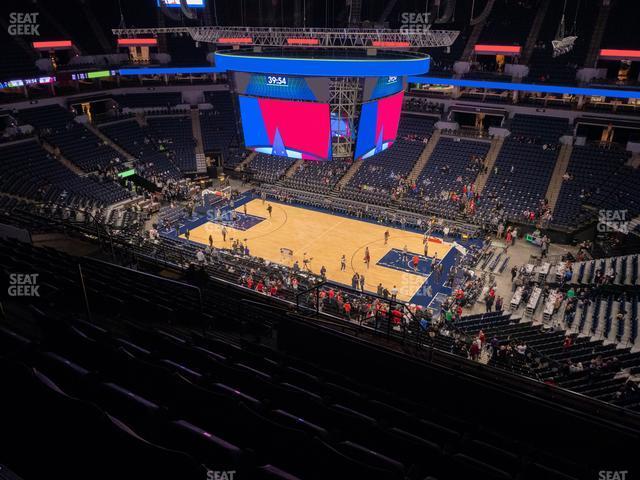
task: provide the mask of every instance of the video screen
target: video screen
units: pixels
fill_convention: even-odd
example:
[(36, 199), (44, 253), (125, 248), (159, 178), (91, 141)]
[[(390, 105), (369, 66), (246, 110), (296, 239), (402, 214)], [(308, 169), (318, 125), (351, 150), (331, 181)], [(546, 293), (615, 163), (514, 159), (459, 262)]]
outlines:
[(235, 89), (238, 94), (242, 95), (290, 100), (296, 100), (326, 103), (329, 101), (329, 79), (325, 77), (304, 77), (275, 74), (254, 74), (242, 72), (235, 72), (233, 76)]
[(331, 134), (332, 136), (329, 104), (298, 101), (292, 101), (264, 98), (247, 97), (242, 95), (238, 97), (245, 146), (258, 152), (299, 159), (318, 160), (325, 160), (331, 158)]
[(331, 112), (331, 132), (332, 138), (344, 138), (349, 140), (353, 139), (354, 133), (352, 123), (349, 119), (343, 116), (339, 116), (337, 113)]
[(370, 157), (390, 147), (396, 139), (401, 112), (404, 92), (400, 92), (379, 100), (363, 104), (362, 106), (357, 137), (355, 157), (357, 159)]
[(404, 90), (406, 78), (398, 76), (386, 76), (382, 77), (369, 77), (365, 79), (363, 95), (363, 101), (366, 102), (389, 96)]

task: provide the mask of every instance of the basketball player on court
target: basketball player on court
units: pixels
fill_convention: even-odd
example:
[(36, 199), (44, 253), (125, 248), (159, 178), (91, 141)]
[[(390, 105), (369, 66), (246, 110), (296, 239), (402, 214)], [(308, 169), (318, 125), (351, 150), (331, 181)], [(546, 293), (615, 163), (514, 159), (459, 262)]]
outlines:
[(346, 256), (343, 254), (340, 261), (341, 263), (340, 271), (346, 271)]
[(272, 206), (269, 204), (268, 203), (267, 210), (269, 214), (270, 219), (272, 215)]
[(366, 265), (368, 270), (369, 267), (371, 258), (370, 257), (370, 253), (368, 247), (365, 247), (364, 262)]
[(384, 245), (387, 245), (388, 241), (390, 235), (388, 230), (386, 230), (384, 234)]
[(320, 274), (323, 280), (326, 281), (326, 273), (327, 271), (325, 266), (323, 264), (320, 270)]
[(413, 270), (416, 271), (418, 270), (419, 260), (419, 259), (418, 255), (414, 255), (412, 260)]
[(223, 242), (226, 242), (227, 230), (225, 226), (223, 226), (221, 231), (223, 238)]

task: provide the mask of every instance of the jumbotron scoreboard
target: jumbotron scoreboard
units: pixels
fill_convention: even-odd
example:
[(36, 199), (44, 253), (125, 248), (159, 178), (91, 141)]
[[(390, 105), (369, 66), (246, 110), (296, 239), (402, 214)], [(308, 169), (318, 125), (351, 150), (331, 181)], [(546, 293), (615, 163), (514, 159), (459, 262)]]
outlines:
[[(334, 158), (368, 158), (390, 147), (396, 139), (407, 75), (428, 70), (428, 57), (408, 55), (348, 57), (343, 53), (335, 58), (329, 55), (297, 55), (287, 52), (257, 54), (240, 50), (216, 52), (216, 65), (226, 67), (230, 78), (244, 144), (248, 148), (258, 152), (307, 160), (326, 160)], [(388, 71), (395, 75), (382, 75)]]

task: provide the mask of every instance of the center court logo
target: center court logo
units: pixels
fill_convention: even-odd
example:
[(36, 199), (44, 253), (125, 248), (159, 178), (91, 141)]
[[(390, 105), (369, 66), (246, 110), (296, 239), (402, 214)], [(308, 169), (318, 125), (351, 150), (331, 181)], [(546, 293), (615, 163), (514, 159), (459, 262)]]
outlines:
[(8, 295), (12, 297), (40, 297), (39, 291), (38, 278), (39, 274), (35, 273), (31, 274), (17, 273), (12, 273), (9, 277)]
[(11, 12), (9, 15), (9, 25), (7, 29), (9, 35), (14, 36), (40, 36), (39, 29), (40, 25), (38, 22), (39, 12), (33, 12), (29, 13), (21, 12)]
[(427, 12), (403, 12), (401, 15), (401, 22), (400, 33), (407, 34), (426, 33), (431, 29), (430, 18), (430, 14)]

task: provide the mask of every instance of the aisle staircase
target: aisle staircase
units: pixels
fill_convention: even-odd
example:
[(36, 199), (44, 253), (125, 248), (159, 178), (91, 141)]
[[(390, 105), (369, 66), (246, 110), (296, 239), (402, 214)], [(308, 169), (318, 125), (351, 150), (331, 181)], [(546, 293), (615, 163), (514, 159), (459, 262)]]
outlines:
[(191, 121), (193, 136), (196, 142), (195, 148), (197, 173), (206, 173), (207, 171), (206, 158), (204, 152), (200, 121), (199, 108), (191, 108)]
[(550, 210), (553, 212), (555, 208), (563, 182), (563, 176), (567, 169), (569, 163), (573, 148), (572, 144), (563, 144), (560, 149), (560, 152), (557, 159), (545, 197), (548, 201)]
[(359, 27), (361, 20), (362, 4), (362, 0), (351, 0), (350, 5), (350, 16), (349, 14), (350, 22), (350, 26), (354, 26)]
[(596, 23), (593, 29), (590, 33), (591, 39), (586, 59), (584, 63), (585, 67), (590, 68), (595, 68), (598, 58), (600, 48), (605, 31), (611, 8), (611, 0), (602, 0), (602, 1)]
[(205, 154), (200, 152), (196, 152), (195, 156), (196, 162), (196, 172), (199, 173), (206, 173), (207, 171), (207, 165), (206, 158)]
[(495, 162), (497, 158), (504, 143), (504, 137), (497, 137), (492, 140), (490, 149), (487, 154), (486, 162), (487, 168), (487, 173), (480, 173), (476, 179), (475, 185), (477, 193), (481, 193), (483, 189), (487, 182), (489, 176), (494, 168)]
[(441, 136), (441, 131), (438, 129), (436, 129), (428, 141), (419, 158), (411, 171), (408, 176), (408, 182), (411, 183), (417, 180), (424, 168), (428, 162)]
[(236, 166), (234, 170), (238, 172), (245, 170), (246, 170), (246, 168), (255, 157), (258, 154), (254, 151), (252, 151), (245, 159)]
[(338, 191), (343, 189), (354, 176), (363, 164), (363, 160), (360, 159), (353, 162), (353, 163), (341, 179), (337, 183), (334, 188), (334, 191)]
[(629, 222), (629, 230), (630, 232), (634, 232), (638, 227), (640, 224), (640, 215), (635, 217)]
[(640, 153), (633, 153), (632, 155), (626, 163), (626, 165), (631, 167), (634, 168), (640, 168)]
[(304, 160), (303, 159), (299, 159), (291, 165), (285, 172), (284, 176), (282, 177), (281, 181), (292, 177), (298, 170), (304, 162)]
[(524, 46), (520, 61), (521, 64), (527, 65), (530, 59), (539, 36), (540, 31), (544, 21), (551, 0), (543, 0), (538, 7), (528, 36)]
[(476, 23), (474, 25), (466, 44), (461, 57), (460, 56), (460, 61), (464, 62), (468, 62), (473, 54), (474, 48), (480, 38), (481, 34), (493, 8), (495, 0), (489, 0), (489, 3), (485, 7), (481, 15), (475, 19)]
[(388, 0), (382, 13), (378, 19), (378, 25), (383, 25), (387, 20), (393, 9), (397, 3), (397, 0)]
[(70, 161), (65, 157), (50, 144), (48, 142), (41, 139), (40, 143), (44, 150), (48, 152), (59, 162), (74, 173), (79, 176), (84, 176), (87, 174), (75, 164)]
[(89, 122), (79, 122), (89, 130), (96, 136), (119, 153), (127, 162), (135, 161), (135, 157), (114, 142), (102, 132), (92, 124)]

